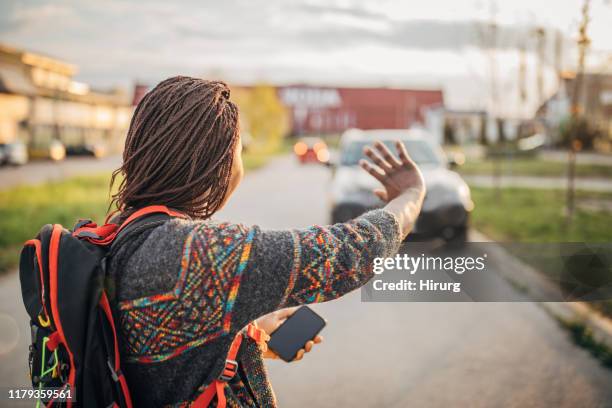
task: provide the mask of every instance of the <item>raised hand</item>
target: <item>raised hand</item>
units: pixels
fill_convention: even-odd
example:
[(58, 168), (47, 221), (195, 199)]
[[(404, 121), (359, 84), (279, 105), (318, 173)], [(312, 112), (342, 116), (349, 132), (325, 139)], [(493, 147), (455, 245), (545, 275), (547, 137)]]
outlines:
[(388, 202), (405, 192), (411, 190), (415, 190), (420, 194), (424, 194), (425, 187), (422, 174), (417, 166), (410, 158), (405, 148), (404, 144), (400, 141), (395, 141), (395, 146), (398, 152), (399, 158), (392, 153), (382, 142), (376, 141), (373, 148), (369, 146), (364, 148), (364, 154), (375, 164), (373, 165), (364, 159), (359, 162), (360, 166), (375, 178), (382, 183), (384, 189), (378, 189), (373, 192), (382, 200)]

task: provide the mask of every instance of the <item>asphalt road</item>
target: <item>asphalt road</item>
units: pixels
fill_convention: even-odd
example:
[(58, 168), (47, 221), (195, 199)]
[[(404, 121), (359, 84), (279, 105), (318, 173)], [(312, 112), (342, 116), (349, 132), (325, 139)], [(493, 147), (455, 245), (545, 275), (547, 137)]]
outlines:
[(39, 160), (30, 162), (22, 166), (4, 166), (0, 167), (0, 190), (8, 189), (15, 186), (27, 184), (36, 184), (48, 181), (56, 181), (71, 177), (87, 174), (110, 171), (117, 168), (121, 165), (122, 159), (120, 155), (114, 155), (97, 159), (92, 157), (69, 157), (62, 161), (56, 162), (49, 160)]
[[(280, 407), (612, 407), (612, 370), (605, 369), (585, 351), (575, 346), (564, 331), (536, 303), (362, 303), (358, 291), (339, 300), (314, 306), (329, 322), (323, 333), (325, 342), (299, 362), (288, 364), (281, 361), (269, 361), (269, 371)], [(300, 166), (285, 158), (248, 177), (222, 214), (224, 218), (270, 228), (290, 228), (329, 221), (326, 194), (329, 170), (316, 166)]]
[[(269, 371), (281, 407), (531, 407), (612, 407), (612, 370), (605, 369), (585, 351), (573, 345), (565, 332), (535, 303), (361, 303), (358, 291), (342, 299), (315, 307), (329, 322), (323, 333), (325, 341), (300, 362), (289, 364), (279, 361), (269, 362)], [(227, 208), (222, 211), (219, 218), (259, 225), (265, 228), (287, 228), (327, 222), (326, 190), (330, 172), (324, 167), (300, 166), (287, 156), (265, 168), (248, 175)], [(27, 383), (26, 366), (28, 328), (20, 298), (17, 273), (0, 278), (0, 385), (21, 385)]]

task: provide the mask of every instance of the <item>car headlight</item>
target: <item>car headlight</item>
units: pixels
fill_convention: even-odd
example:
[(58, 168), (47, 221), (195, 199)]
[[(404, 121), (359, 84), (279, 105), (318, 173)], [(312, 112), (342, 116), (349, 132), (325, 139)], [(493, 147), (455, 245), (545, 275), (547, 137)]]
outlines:
[(471, 192), (469, 186), (464, 183), (459, 186), (458, 190), (457, 190), (462, 203), (463, 203), (465, 209), (469, 212), (473, 210), (474, 206), (474, 204), (471, 198)]

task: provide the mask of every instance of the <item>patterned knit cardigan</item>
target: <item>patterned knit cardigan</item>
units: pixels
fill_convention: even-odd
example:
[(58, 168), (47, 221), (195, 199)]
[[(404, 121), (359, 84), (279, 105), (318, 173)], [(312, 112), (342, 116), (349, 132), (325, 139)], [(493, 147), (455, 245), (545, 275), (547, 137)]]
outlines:
[[(375, 257), (393, 256), (400, 245), (399, 224), (391, 214), (383, 210), (374, 210), (348, 223), (324, 227), (318, 226), (288, 231), (264, 231), (256, 227), (206, 221), (189, 221), (173, 219), (137, 235), (121, 246), (110, 262), (109, 292), (119, 320), (123, 366), (136, 407), (184, 406), (194, 399), (220, 374), (232, 340), (237, 333), (256, 318), (281, 308), (302, 304), (328, 301), (339, 297), (365, 284), (372, 277), (372, 264)], [(238, 355), (239, 372), (225, 387), (228, 407), (276, 407), (275, 397), (268, 380), (260, 349), (256, 343), (248, 339), (243, 342)]]

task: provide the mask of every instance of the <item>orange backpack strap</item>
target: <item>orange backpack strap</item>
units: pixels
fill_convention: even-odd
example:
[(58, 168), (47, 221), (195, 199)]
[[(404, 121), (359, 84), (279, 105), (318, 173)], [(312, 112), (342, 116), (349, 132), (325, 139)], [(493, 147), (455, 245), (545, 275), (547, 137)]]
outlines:
[(238, 370), (238, 363), (236, 359), (244, 334), (259, 343), (265, 342), (265, 338), (269, 338), (263, 330), (257, 328), (255, 324), (251, 323), (247, 327), (246, 331), (238, 333), (235, 337), (232, 342), (225, 361), (225, 366), (222, 372), (217, 379), (207, 386), (203, 393), (199, 395), (197, 399), (191, 404), (191, 408), (204, 408), (208, 407), (216, 395), (217, 397), (217, 408), (225, 408), (226, 404), (225, 391), (224, 393), (225, 384), (233, 378)]
[(136, 211), (132, 214), (120, 225), (112, 223), (108, 223), (99, 227), (94, 223), (89, 220), (80, 221), (75, 227), (73, 233), (74, 236), (85, 239), (90, 242), (99, 245), (105, 246), (111, 244), (120, 232), (131, 223), (147, 215), (154, 214), (166, 214), (171, 217), (188, 218), (185, 214), (168, 208), (162, 205), (151, 205), (153, 206), (144, 207)]
[(117, 233), (123, 229), (132, 222), (146, 215), (157, 213), (163, 213), (173, 217), (183, 218), (187, 218), (187, 216), (180, 212), (172, 210), (165, 206), (161, 205), (154, 205), (142, 208), (136, 211), (127, 218), (121, 225), (118, 229)]

